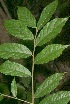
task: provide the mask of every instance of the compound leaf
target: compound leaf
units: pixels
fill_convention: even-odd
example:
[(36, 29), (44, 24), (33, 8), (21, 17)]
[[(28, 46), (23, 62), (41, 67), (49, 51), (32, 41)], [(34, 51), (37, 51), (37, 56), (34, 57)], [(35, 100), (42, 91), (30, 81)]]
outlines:
[(49, 93), (55, 89), (59, 84), (59, 82), (62, 78), (64, 74), (65, 73), (58, 73), (54, 74), (46, 79), (37, 89), (36, 93), (35, 94), (35, 98), (43, 97), (45, 95)]
[(36, 27), (36, 21), (34, 17), (30, 11), (25, 7), (18, 7), (17, 15), (18, 13), (18, 19), (22, 21), (24, 24), (25, 25), (31, 27)]
[(46, 24), (40, 32), (37, 38), (36, 43), (37, 46), (40, 46), (48, 42), (52, 39), (56, 37), (58, 34), (59, 33), (60, 33), (62, 28), (65, 24), (68, 19), (69, 18), (56, 18), (52, 20)]
[(0, 64), (0, 72), (6, 75), (16, 76), (23, 77), (27, 77), (31, 76), (31, 73), (27, 68), (20, 64), (13, 62), (12, 62), (8, 60), (9, 61), (5, 61), (1, 66)]
[(17, 85), (15, 79), (16, 78), (14, 78), (11, 84), (11, 91), (13, 96), (16, 97), (17, 95)]
[(26, 27), (22, 21), (11, 19), (13, 20), (6, 20), (4, 23), (4, 25), (9, 34), (10, 34), (20, 39), (27, 40), (33, 40), (34, 37), (33, 36), (32, 32)]
[(0, 47), (0, 57), (4, 59), (7, 59), (11, 57), (15, 59), (26, 58), (32, 55), (32, 52), (25, 46), (21, 44), (13, 43), (3, 43), (5, 44), (1, 44)]
[(53, 94), (48, 97), (43, 99), (39, 104), (68, 104), (68, 103), (70, 100), (70, 91), (60, 91), (58, 92)]
[(66, 45), (56, 44), (52, 44), (47, 46), (38, 54), (37, 55), (35, 58), (35, 64), (40, 64), (47, 63), (52, 60), (53, 60), (61, 55), (63, 50), (69, 46), (70, 45)]
[(58, 0), (55, 0), (55, 1), (46, 6), (42, 12), (39, 20), (37, 24), (38, 30), (40, 30), (50, 19), (54, 13), (58, 4)]

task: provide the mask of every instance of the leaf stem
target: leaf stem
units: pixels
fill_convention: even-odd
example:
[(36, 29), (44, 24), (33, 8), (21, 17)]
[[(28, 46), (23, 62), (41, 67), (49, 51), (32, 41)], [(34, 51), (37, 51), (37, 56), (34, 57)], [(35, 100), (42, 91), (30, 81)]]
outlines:
[(30, 104), (33, 104), (29, 102), (18, 98), (16, 97), (11, 96), (0, 93), (1, 96), (13, 99), (23, 102)]
[(37, 26), (36, 29), (36, 35), (34, 37), (34, 47), (33, 54), (32, 67), (32, 104), (34, 104), (34, 62), (35, 52), (36, 42), (37, 30)]

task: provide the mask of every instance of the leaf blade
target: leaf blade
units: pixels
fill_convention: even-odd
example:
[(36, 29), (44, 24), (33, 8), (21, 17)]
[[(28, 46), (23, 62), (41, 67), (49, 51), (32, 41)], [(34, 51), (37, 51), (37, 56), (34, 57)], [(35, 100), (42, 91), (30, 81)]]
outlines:
[(37, 38), (36, 42), (36, 46), (40, 46), (48, 42), (52, 39), (56, 37), (58, 34), (59, 33), (60, 33), (62, 28), (65, 24), (68, 19), (69, 18), (56, 18), (52, 20), (46, 24), (40, 32)]
[[(50, 19), (54, 13), (58, 4), (58, 0), (55, 0), (55, 1), (46, 6), (42, 12), (39, 20), (37, 24), (38, 30), (40, 30)], [(47, 15), (46, 16), (46, 14), (47, 14)]]
[(53, 94), (46, 98), (42, 100), (39, 104), (68, 104), (68, 103), (70, 100), (70, 91), (60, 91), (58, 92)]
[(27, 40), (33, 40), (34, 37), (33, 36), (32, 32), (26, 27), (22, 21), (18, 20), (17, 20), (11, 19), (13, 20), (7, 20), (4, 22), (4, 26), (8, 32), (10, 34), (20, 39)]
[(15, 78), (14, 78), (11, 84), (11, 91), (13, 96), (16, 97), (17, 95), (17, 87)]
[(25, 7), (18, 7), (18, 12), (17, 10), (18, 18), (19, 20), (23, 21), (26, 26), (32, 27), (36, 27), (36, 21), (34, 17), (29, 10)]
[(32, 55), (32, 52), (25, 46), (21, 44), (13, 43), (3, 43), (5, 44), (1, 44), (0, 47), (0, 57), (6, 59), (10, 58), (11, 57), (15, 59), (26, 58)]
[(43, 97), (45, 95), (49, 93), (55, 89), (59, 84), (59, 82), (62, 78), (64, 74), (65, 73), (57, 73), (55, 74), (54, 74), (47, 78), (37, 89), (35, 94), (35, 98)]
[(52, 44), (47, 46), (38, 54), (37, 55), (35, 58), (35, 62), (33, 63), (38, 64), (40, 64), (47, 63), (52, 60), (53, 60), (61, 55), (63, 50), (69, 46), (70, 45), (66, 45), (56, 44)]
[(20, 64), (13, 62), (12, 62), (8, 60), (9, 61), (5, 61), (1, 66), (0, 64), (0, 72), (6, 75), (17, 76), (22, 77), (26, 77), (31, 76), (31, 73), (27, 68)]

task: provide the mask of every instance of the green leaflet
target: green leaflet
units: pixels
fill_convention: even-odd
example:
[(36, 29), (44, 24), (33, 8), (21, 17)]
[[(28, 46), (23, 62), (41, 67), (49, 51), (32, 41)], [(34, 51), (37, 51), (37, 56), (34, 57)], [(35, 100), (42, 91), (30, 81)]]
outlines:
[(16, 97), (17, 95), (17, 87), (16, 83), (15, 78), (14, 78), (11, 84), (11, 91), (13, 96)]
[(61, 55), (62, 51), (70, 45), (66, 45), (56, 44), (52, 44), (47, 46), (38, 54), (37, 55), (35, 58), (35, 62), (33, 63), (38, 64), (40, 64), (47, 63), (52, 60), (53, 60)]
[(59, 84), (59, 82), (62, 78), (64, 74), (65, 73), (58, 73), (54, 74), (46, 79), (37, 89), (36, 93), (35, 94), (35, 98), (43, 97), (45, 95), (49, 93), (55, 89)]
[(37, 46), (40, 46), (48, 42), (52, 39), (56, 37), (58, 34), (59, 33), (60, 33), (62, 28), (65, 24), (68, 19), (69, 18), (56, 18), (52, 20), (46, 24), (40, 32), (37, 38), (36, 43)]
[(17, 10), (18, 18), (19, 20), (23, 21), (24, 25), (35, 28), (36, 26), (36, 21), (34, 17), (29, 10), (25, 7), (18, 7), (18, 12)]
[(27, 68), (20, 64), (13, 62), (12, 62), (8, 60), (9, 61), (5, 61), (1, 66), (0, 64), (0, 72), (6, 75), (17, 76), (22, 77), (26, 77), (31, 76), (31, 73)]
[(54, 13), (58, 4), (58, 0), (55, 0), (55, 1), (46, 6), (42, 12), (39, 20), (37, 24), (38, 30), (40, 30), (50, 19)]
[(70, 91), (59, 91), (59, 92), (52, 94), (48, 97), (47, 98), (43, 98), (45, 99), (43, 100), (38, 104), (68, 104), (68, 103), (70, 100)]
[(15, 59), (26, 58), (32, 55), (32, 52), (25, 46), (21, 44), (13, 43), (3, 43), (5, 44), (1, 44), (0, 47), (0, 57), (4, 59), (7, 59), (11, 57)]
[(15, 20), (13, 19), (11, 20), (6, 20), (4, 23), (4, 25), (9, 34), (10, 34), (20, 39), (27, 40), (33, 40), (34, 38), (32, 32), (23, 24), (25, 23), (19, 20)]

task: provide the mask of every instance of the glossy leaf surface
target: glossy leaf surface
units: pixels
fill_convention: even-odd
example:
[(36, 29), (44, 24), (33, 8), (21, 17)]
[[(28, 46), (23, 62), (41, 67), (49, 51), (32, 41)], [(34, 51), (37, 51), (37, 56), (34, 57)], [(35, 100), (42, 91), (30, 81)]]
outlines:
[(56, 9), (58, 4), (58, 0), (55, 0), (55, 1), (46, 6), (42, 12), (39, 20), (37, 24), (38, 30), (40, 30), (50, 19), (54, 13)]
[(61, 56), (59, 55), (63, 53), (62, 52), (66, 47), (67, 49), (68, 45), (54, 44), (52, 44), (47, 46), (38, 54), (37, 55), (35, 58), (35, 64), (40, 64), (47, 63), (52, 60), (53, 60), (58, 57)]
[(34, 17), (30, 11), (25, 7), (18, 7), (17, 15), (18, 13), (18, 19), (22, 21), (24, 24), (25, 25), (31, 27), (36, 27), (36, 21)]
[(33, 36), (32, 32), (26, 27), (22, 21), (11, 19), (13, 20), (6, 20), (4, 24), (5, 27), (9, 34), (10, 34), (20, 39), (27, 40), (33, 40), (34, 37)]
[(0, 64), (0, 72), (6, 75), (17, 76), (22, 77), (26, 77), (31, 76), (31, 72), (26, 68), (20, 64), (13, 62), (12, 62), (8, 60), (9, 61), (5, 61), (1, 66)]
[(0, 47), (0, 57), (4, 59), (7, 59), (11, 57), (15, 59), (26, 58), (32, 55), (32, 52), (25, 46), (21, 44), (13, 43), (3, 43), (5, 44), (1, 44)]
[(59, 33), (61, 32), (62, 28), (65, 24), (68, 19), (69, 18), (56, 18), (52, 20), (46, 24), (40, 32), (37, 38), (36, 43), (37, 46), (40, 46), (48, 42), (52, 39), (56, 37), (58, 34)]
[(56, 93), (55, 93), (46, 98), (39, 103), (40, 104), (68, 104), (68, 103), (70, 100), (70, 91), (61, 91)]
[(46, 79), (37, 89), (36, 93), (35, 94), (35, 98), (43, 97), (45, 95), (49, 93), (55, 89), (59, 84), (59, 82), (62, 78), (64, 74), (65, 73), (58, 73), (54, 74)]
[(11, 91), (13, 96), (16, 97), (17, 95), (17, 87), (16, 83), (15, 78), (14, 78), (11, 84)]

